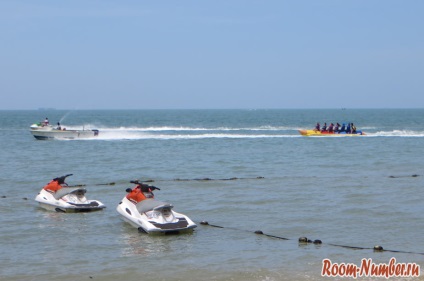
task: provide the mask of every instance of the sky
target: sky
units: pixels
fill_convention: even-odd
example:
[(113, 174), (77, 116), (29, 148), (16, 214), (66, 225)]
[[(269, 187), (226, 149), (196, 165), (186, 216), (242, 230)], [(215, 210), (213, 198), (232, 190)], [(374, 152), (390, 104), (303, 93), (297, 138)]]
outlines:
[(0, 110), (51, 108), (64, 109), (181, 109), (368, 108), (424, 108), (424, 1), (420, 0), (255, 0), (172, 1), (112, 0), (0, 0)]

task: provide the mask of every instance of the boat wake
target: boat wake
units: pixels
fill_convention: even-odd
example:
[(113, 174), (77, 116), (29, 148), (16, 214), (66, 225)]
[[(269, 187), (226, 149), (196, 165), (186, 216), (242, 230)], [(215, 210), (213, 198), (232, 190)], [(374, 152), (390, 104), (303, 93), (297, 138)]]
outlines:
[[(279, 127), (265, 126), (253, 128), (237, 128), (221, 127), (213, 128), (191, 127), (175, 127), (171, 126), (153, 127), (102, 127), (96, 126), (98, 128), (100, 132), (96, 140), (126, 140), (149, 139), (196, 139), (219, 138), (244, 139), (253, 138), (284, 138), (299, 137), (296, 133), (297, 128), (292, 127)], [(88, 128), (96, 127), (92, 125), (86, 125), (83, 127)], [(70, 125), (68, 129), (73, 129)]]
[[(298, 132), (299, 127), (277, 126), (263, 126), (248, 128), (242, 127), (238, 128), (224, 127), (209, 128), (203, 127), (166, 126), (134, 127), (109, 127), (95, 126), (91, 124), (86, 124), (83, 126), (67, 126), (68, 129), (95, 128), (99, 129), (100, 133), (96, 138), (86, 140), (127, 140), (150, 139), (174, 140), (195, 139), (209, 139), (213, 138), (218, 139), (244, 139), (267, 138), (292, 138), (301, 137)], [(401, 130), (385, 131), (379, 131), (376, 129), (370, 131), (366, 131), (366, 137), (424, 137), (424, 131)]]
[(233, 134), (202, 134), (186, 135), (178, 134), (180, 135), (162, 134), (157, 135), (151, 134), (123, 134), (125, 133), (120, 134), (108, 132), (104, 132), (100, 138), (100, 135), (97, 139), (109, 140), (130, 139), (190, 139), (195, 139), (218, 138), (229, 138), (236, 139), (259, 138), (280, 138), (295, 137), (299, 137), (294, 135), (255, 135)]
[(295, 127), (283, 127), (263, 126), (255, 128), (232, 128), (228, 127), (206, 128), (202, 128), (196, 127), (198, 128), (188, 127), (172, 127), (165, 126), (161, 127), (129, 127), (107, 128), (99, 128), (103, 130), (126, 131), (294, 131), (298, 129)]

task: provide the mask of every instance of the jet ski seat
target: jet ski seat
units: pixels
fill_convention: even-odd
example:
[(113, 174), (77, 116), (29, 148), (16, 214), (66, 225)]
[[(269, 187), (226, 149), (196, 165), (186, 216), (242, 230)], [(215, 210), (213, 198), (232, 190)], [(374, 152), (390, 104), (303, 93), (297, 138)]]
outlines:
[(58, 200), (62, 197), (68, 194), (73, 193), (80, 193), (84, 194), (88, 191), (86, 189), (82, 188), (80, 188), (64, 187), (60, 189), (55, 193), (53, 195), (56, 200)]
[(146, 199), (144, 200), (139, 202), (136, 206), (137, 210), (141, 213), (143, 213), (156, 209), (165, 207), (172, 208), (173, 208), (173, 205), (169, 203), (164, 202), (155, 200), (153, 199)]

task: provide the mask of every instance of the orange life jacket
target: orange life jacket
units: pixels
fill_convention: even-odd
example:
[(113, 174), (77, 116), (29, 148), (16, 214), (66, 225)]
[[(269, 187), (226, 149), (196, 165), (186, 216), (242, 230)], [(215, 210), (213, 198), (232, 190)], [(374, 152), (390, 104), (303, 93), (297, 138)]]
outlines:
[(57, 182), (59, 181), (55, 181), (53, 180), (45, 186), (44, 189), (45, 190), (53, 192), (57, 192), (58, 190), (62, 188), (62, 186)]
[(136, 204), (137, 203), (141, 201), (146, 199), (146, 197), (143, 193), (139, 187), (140, 186), (137, 186), (125, 197), (129, 200)]

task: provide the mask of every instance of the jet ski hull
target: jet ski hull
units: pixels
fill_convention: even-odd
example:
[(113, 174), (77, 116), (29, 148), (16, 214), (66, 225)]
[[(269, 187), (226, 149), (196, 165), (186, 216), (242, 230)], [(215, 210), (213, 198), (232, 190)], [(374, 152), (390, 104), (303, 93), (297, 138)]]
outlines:
[(105, 205), (99, 201), (95, 200), (87, 200), (84, 195), (78, 195), (71, 193), (59, 198), (55, 198), (54, 194), (42, 189), (36, 197), (35, 199), (39, 204), (40, 207), (46, 210), (51, 211), (69, 213), (90, 212), (99, 211), (105, 208)]
[(122, 219), (140, 231), (149, 234), (191, 233), (197, 225), (189, 218), (185, 215), (172, 210), (173, 206), (170, 204), (154, 200), (155, 199), (147, 199), (141, 202), (136, 205), (125, 197), (124, 197), (117, 207), (117, 211), (121, 216)]

